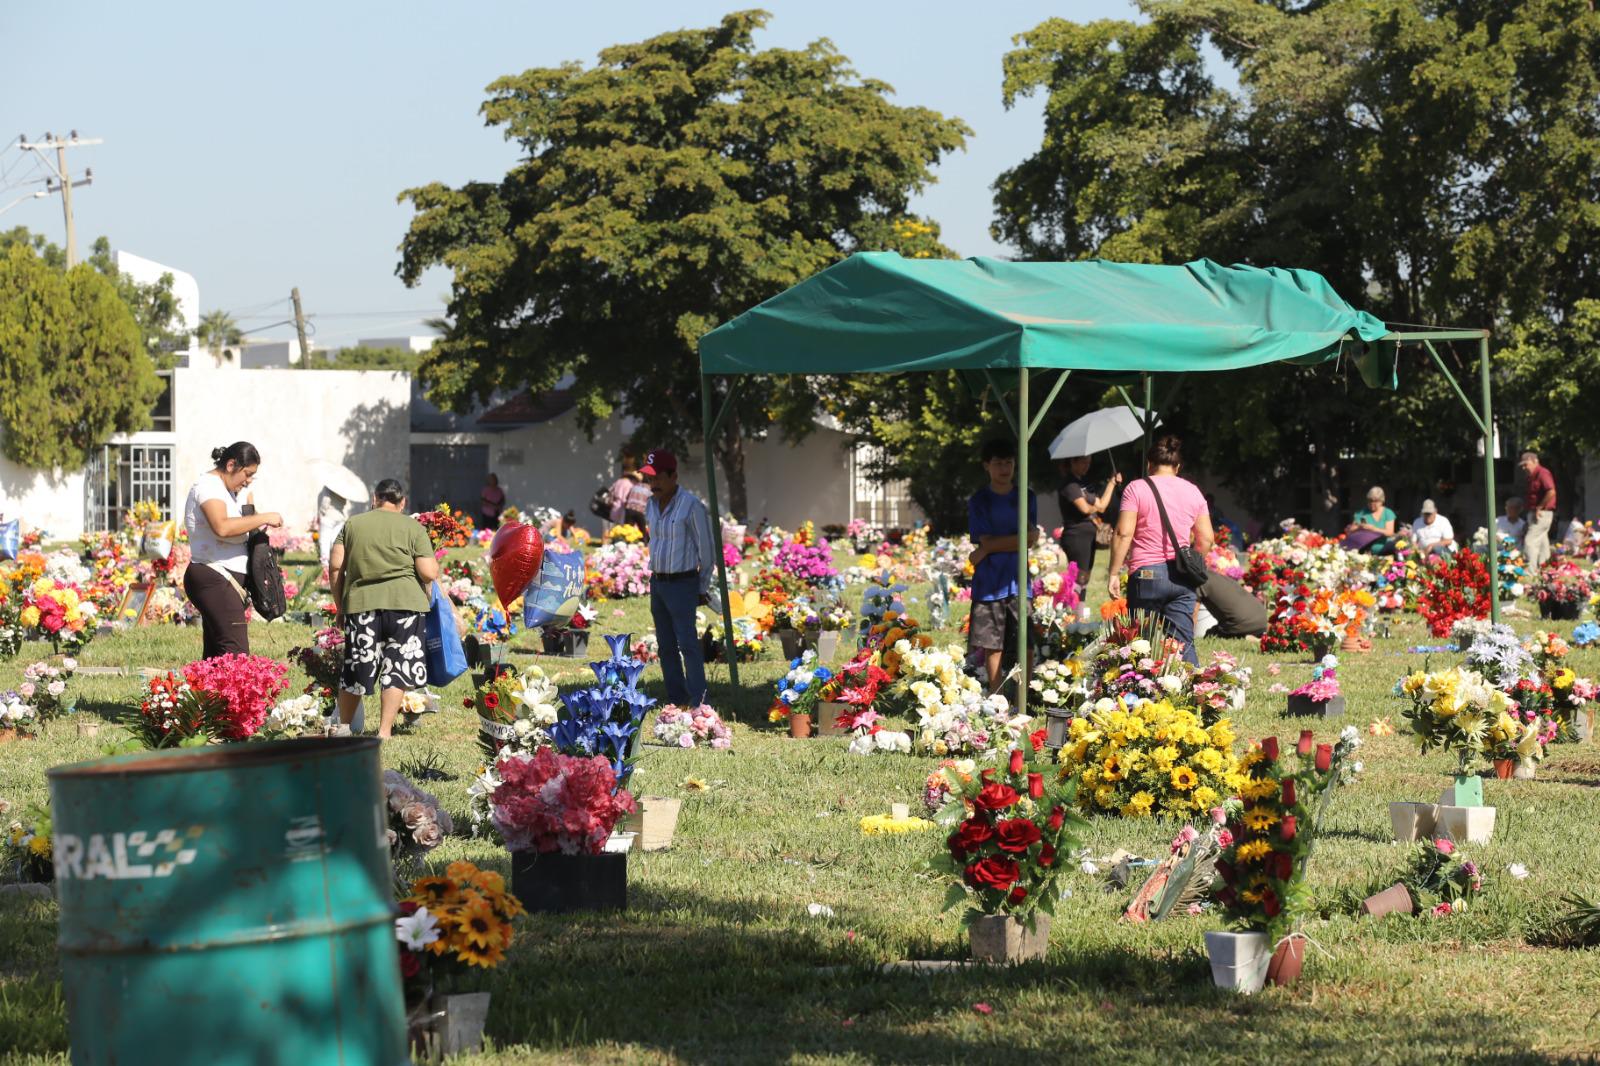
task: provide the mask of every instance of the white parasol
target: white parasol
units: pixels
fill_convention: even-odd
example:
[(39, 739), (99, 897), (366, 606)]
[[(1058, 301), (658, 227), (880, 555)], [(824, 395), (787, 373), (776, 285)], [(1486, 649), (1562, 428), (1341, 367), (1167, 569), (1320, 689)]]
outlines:
[(369, 490), (365, 482), (356, 474), (345, 466), (326, 460), (314, 460), (309, 465), (310, 471), (319, 484), (347, 500), (357, 502), (366, 502), (369, 498)]
[[(1049, 454), (1052, 459), (1065, 459), (1089, 455), (1140, 439), (1144, 435), (1143, 410), (1121, 406), (1098, 410), (1079, 418), (1064, 428), (1050, 444)], [(1154, 424), (1160, 425), (1159, 417)]]

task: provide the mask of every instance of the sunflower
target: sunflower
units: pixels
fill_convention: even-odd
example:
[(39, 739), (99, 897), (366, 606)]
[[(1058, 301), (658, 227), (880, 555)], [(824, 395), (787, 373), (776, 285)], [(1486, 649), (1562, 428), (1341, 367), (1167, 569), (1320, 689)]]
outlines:
[(460, 923), (463, 944), (481, 948), (500, 947), (504, 945), (506, 938), (505, 924), (498, 918), (489, 902), (481, 897), (462, 906), (460, 910)]
[(467, 965), (488, 969), (494, 967), (504, 960), (504, 947), (498, 942), (480, 948), (470, 943), (463, 943), (457, 950), (457, 958)]
[(429, 907), (433, 913), (436, 904), (454, 902), (459, 896), (459, 886), (451, 877), (431, 876), (418, 879), (413, 884), (412, 896), (420, 903)]
[(1248, 828), (1256, 832), (1262, 832), (1269, 829), (1279, 821), (1277, 815), (1264, 808), (1255, 808), (1244, 815), (1244, 821)]
[(1198, 776), (1193, 769), (1187, 766), (1178, 766), (1170, 772), (1170, 780), (1173, 787), (1182, 791), (1187, 791), (1194, 788), (1198, 783)]
[(1240, 862), (1254, 862), (1270, 853), (1272, 849), (1270, 844), (1262, 840), (1253, 840), (1240, 845), (1237, 849), (1236, 856)]

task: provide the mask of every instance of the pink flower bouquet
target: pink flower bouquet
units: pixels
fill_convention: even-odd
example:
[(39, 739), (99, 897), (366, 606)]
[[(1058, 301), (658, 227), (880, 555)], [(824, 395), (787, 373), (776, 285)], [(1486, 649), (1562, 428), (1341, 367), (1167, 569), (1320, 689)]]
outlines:
[(541, 748), (534, 755), (516, 754), (502, 756), (496, 765), (500, 781), (489, 795), (490, 820), (511, 852), (533, 850), (541, 853), (600, 854), (618, 819), (636, 808), (628, 790), (615, 790), (616, 778), (608, 761), (601, 756), (581, 757), (556, 754), (551, 748)]

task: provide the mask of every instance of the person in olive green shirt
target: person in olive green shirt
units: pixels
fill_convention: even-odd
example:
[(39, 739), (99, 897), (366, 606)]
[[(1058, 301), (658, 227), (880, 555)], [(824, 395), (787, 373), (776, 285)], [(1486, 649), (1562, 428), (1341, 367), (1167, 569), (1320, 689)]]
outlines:
[(330, 552), (329, 563), (333, 600), (341, 620), (345, 648), (337, 698), (340, 721), (349, 726), (365, 697), (381, 689), (379, 738), (389, 738), (406, 691), (427, 686), (424, 617), (430, 606), (429, 589), (438, 576), (438, 564), (426, 529), (407, 513), (403, 483), (393, 478), (380, 481), (374, 491), (374, 509), (347, 520)]

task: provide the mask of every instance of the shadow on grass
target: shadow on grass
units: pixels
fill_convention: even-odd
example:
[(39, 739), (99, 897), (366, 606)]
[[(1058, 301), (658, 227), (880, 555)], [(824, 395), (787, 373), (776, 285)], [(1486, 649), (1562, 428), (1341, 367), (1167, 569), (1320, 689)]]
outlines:
[[(1351, 1002), (1330, 985), (1311, 985), (1242, 998), (1213, 987), (1202, 948), (1134, 950), (1108, 942), (1055, 943), (1048, 961), (1011, 968), (972, 967), (934, 973), (886, 972), (827, 923), (795, 930), (771, 924), (772, 909), (691, 891), (634, 889), (628, 914), (532, 919), (523, 935), (534, 941), (497, 974), (490, 1032), (499, 1045), (528, 1044), (555, 1053), (615, 1055), (621, 1045), (643, 1058), (647, 1049), (666, 1060), (691, 1063), (762, 1062), (837, 1055), (874, 1063), (1007, 1062), (1041, 1059), (1136, 1062), (1253, 1061), (1504, 1063), (1534, 1060), (1532, 1049), (1512, 1046), (1522, 1037), (1482, 1011), (1456, 1011), (1447, 997), (1400, 1003), (1359, 989)], [(895, 932), (866, 924), (856, 932), (896, 942)], [(1464, 1059), (1462, 1050), (1495, 1045), (1500, 1052)], [(992, 1007), (992, 1016), (974, 1011), (980, 1001)]]

